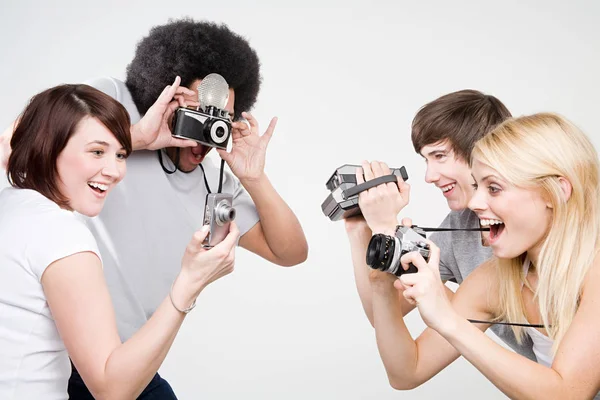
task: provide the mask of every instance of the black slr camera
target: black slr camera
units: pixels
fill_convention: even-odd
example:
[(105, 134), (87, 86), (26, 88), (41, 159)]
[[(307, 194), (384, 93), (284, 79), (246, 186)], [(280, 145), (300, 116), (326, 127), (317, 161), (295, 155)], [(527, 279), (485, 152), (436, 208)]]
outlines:
[(408, 178), (405, 167), (391, 169), (391, 175), (383, 176), (358, 185), (356, 181), (356, 169), (362, 166), (356, 165), (345, 164), (337, 169), (328, 180), (326, 184), (327, 189), (331, 192), (321, 206), (323, 213), (333, 221), (347, 218), (361, 214), (358, 202), (358, 194), (362, 191), (386, 182), (397, 182), (397, 177), (401, 177), (405, 182)]
[(420, 253), (426, 261), (429, 261), (430, 249), (428, 244), (422, 240), (425, 238), (425, 232), (417, 227), (398, 226), (395, 236), (390, 236), (383, 234), (375, 234), (371, 239), (367, 248), (366, 263), (372, 268), (400, 276), (405, 273), (417, 273), (417, 268), (411, 263), (408, 270), (404, 270), (400, 262), (400, 258), (405, 254), (409, 252), (416, 251)]
[(197, 110), (189, 108), (179, 107), (174, 114), (172, 130), (172, 136), (184, 139), (190, 139), (206, 146), (227, 149), (228, 140), (231, 134), (231, 120), (228, 111), (224, 109), (227, 103), (229, 92), (228, 84), (222, 76), (213, 73), (208, 75), (203, 79), (198, 87), (198, 95), (200, 105)]

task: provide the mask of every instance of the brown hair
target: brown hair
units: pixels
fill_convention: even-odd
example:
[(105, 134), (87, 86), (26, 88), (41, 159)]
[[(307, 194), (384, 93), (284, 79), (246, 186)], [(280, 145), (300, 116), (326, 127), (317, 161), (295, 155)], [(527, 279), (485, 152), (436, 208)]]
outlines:
[(456, 156), (467, 162), (471, 160), (471, 153), (476, 142), (488, 133), (497, 125), (512, 116), (503, 103), (495, 97), (475, 90), (461, 90), (443, 96), (423, 106), (417, 113), (412, 122), (412, 141), (416, 152), (420, 153), (422, 147), (442, 141), (448, 140)]
[(113, 134), (129, 155), (132, 150), (129, 115), (123, 106), (111, 97), (87, 85), (61, 85), (46, 90), (34, 96), (18, 118), (10, 144), (12, 151), (8, 161), (7, 176), (12, 186), (20, 188), (35, 190), (62, 207), (68, 206), (68, 200), (60, 193), (57, 183), (58, 174), (56, 164), (57, 159), (71, 137), (75, 132), (80, 121), (86, 117), (96, 118)]

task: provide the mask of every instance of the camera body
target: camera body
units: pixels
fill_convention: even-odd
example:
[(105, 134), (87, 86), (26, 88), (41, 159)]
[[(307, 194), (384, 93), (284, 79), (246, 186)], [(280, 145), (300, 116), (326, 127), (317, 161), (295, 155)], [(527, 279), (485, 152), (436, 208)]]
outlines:
[(232, 204), (233, 197), (231, 194), (219, 193), (208, 193), (206, 199), (206, 203), (204, 215), (203, 225), (209, 225), (209, 232), (203, 243), (203, 247), (207, 248), (211, 248), (222, 241), (226, 237), (229, 232), (230, 223), (235, 219), (236, 211)]
[(207, 106), (204, 111), (181, 107), (177, 108), (174, 114), (172, 126), (172, 136), (184, 139), (190, 139), (206, 146), (226, 149), (231, 133), (231, 123), (228, 111), (211, 106)]
[(394, 237), (383, 234), (375, 234), (371, 239), (367, 249), (366, 262), (371, 268), (391, 273), (397, 276), (400, 276), (405, 273), (417, 273), (417, 268), (411, 263), (408, 270), (403, 269), (400, 262), (400, 258), (405, 254), (409, 252), (416, 251), (420, 253), (426, 261), (429, 261), (430, 251), (429, 245), (423, 240), (425, 237), (425, 232), (417, 227), (413, 228), (405, 226), (398, 226)]
[[(362, 167), (359, 165), (346, 164), (336, 169), (328, 180), (326, 184), (327, 189), (331, 192), (321, 206), (324, 215), (330, 218), (330, 220), (335, 221), (361, 214), (358, 202), (358, 194), (351, 196), (347, 198), (344, 192), (356, 186), (356, 169)], [(405, 167), (391, 169), (391, 174), (400, 177), (406, 181), (408, 177)]]

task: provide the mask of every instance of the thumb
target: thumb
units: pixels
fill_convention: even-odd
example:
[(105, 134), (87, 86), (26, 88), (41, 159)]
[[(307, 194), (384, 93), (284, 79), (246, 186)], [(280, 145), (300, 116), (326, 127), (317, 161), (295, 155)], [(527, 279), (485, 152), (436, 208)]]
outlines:
[(216, 150), (221, 158), (226, 162), (229, 164), (233, 159), (233, 158), (232, 154), (223, 149), (217, 148), (216, 149)]
[(203, 248), (202, 244), (206, 238), (209, 233), (210, 229), (208, 225), (204, 225), (201, 229), (195, 232), (190, 242), (189, 241), (189, 246), (192, 250), (197, 251)]
[(401, 223), (403, 226), (412, 227), (413, 223), (412, 219), (408, 217), (406, 217), (402, 219)]

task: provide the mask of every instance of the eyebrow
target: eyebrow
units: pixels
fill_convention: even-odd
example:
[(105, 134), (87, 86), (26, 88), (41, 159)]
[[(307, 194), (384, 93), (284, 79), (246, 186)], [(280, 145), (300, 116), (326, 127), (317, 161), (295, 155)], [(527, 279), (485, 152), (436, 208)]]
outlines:
[[(88, 145), (93, 144), (97, 144), (109, 147), (111, 145), (108, 142), (99, 140), (94, 140), (96, 141), (89, 142)], [(125, 149), (124, 145), (120, 150), (125, 150)]]
[(447, 153), (449, 150), (447, 148), (444, 148), (440, 149), (436, 149), (431, 151), (426, 155), (431, 156), (432, 156), (437, 153)]
[[(499, 177), (493, 174), (491, 174), (486, 176), (480, 180), (482, 182), (488, 180), (492, 178), (494, 178), (498, 180), (502, 180)], [(472, 177), (475, 182), (477, 182), (477, 180), (473, 174), (471, 174)]]

